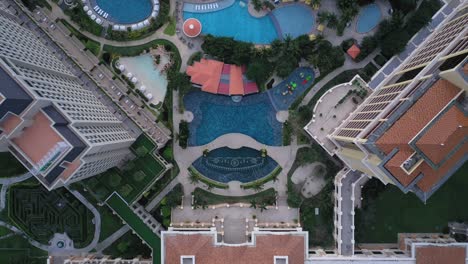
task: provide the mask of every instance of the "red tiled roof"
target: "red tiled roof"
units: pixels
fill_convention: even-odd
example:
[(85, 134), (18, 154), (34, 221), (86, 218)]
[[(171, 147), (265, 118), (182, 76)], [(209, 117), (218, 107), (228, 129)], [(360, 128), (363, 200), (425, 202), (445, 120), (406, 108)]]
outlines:
[(358, 48), (356, 44), (354, 44), (347, 50), (347, 54), (354, 59), (359, 55), (361, 51), (360, 52), (359, 46)]
[(198, 36), (201, 32), (202, 28), (202, 26), (199, 20), (194, 18), (190, 18), (186, 20), (185, 20), (183, 24), (183, 33), (189, 37), (194, 37)]
[(0, 128), (7, 134), (9, 134), (21, 123), (22, 119), (16, 115), (11, 113), (6, 116), (0, 124)]
[[(461, 90), (449, 82), (444, 80), (438, 80), (431, 88), (390, 127), (376, 143), (378, 147), (388, 155), (393, 149), (398, 148), (398, 152), (385, 164), (385, 168), (403, 185), (406, 186), (410, 183), (419, 175), (423, 172), (424, 176), (417, 185), (424, 191), (428, 191), (438, 180), (446, 174), (451, 167), (455, 165), (457, 161), (461, 159), (466, 151), (466, 144), (459, 149), (451, 158), (438, 169), (434, 170), (429, 164), (424, 161), (420, 166), (409, 175), (400, 168), (401, 164), (415, 151), (409, 144), (412, 139), (419, 133), (458, 95)], [(456, 110), (449, 110), (440, 118), (438, 123), (433, 124), (431, 128), (427, 130), (421, 139), (421, 150), (429, 157), (437, 161), (447, 155), (460, 140), (463, 132), (467, 129), (454, 130), (455, 125), (461, 123), (466, 124), (466, 117), (461, 117)], [(446, 145), (436, 147), (425, 144), (429, 140), (444, 140)], [(448, 125), (452, 127), (449, 129), (445, 128)], [(439, 153), (432, 153), (435, 151)]]
[[(208, 92), (216, 94), (233, 95), (243, 95), (258, 92), (258, 86), (253, 82), (249, 82), (249, 87), (247, 88), (244, 83), (244, 78), (245, 66), (241, 67), (236, 65), (225, 64), (219, 61), (202, 59), (200, 62), (195, 62), (194, 66), (189, 66), (186, 72), (191, 78), (191, 82), (202, 86), (202, 91)], [(221, 75), (228, 75), (229, 83), (225, 83), (221, 82)], [(224, 80), (227, 77), (223, 77)]]
[(271, 264), (274, 260), (274, 256), (288, 256), (288, 263), (295, 264), (304, 263), (305, 259), (305, 236), (295, 234), (279, 235), (257, 235), (255, 241), (255, 246), (230, 246), (214, 245), (213, 236), (204, 234), (165, 234), (164, 239), (165, 248), (163, 248), (165, 259), (164, 264), (173, 264), (180, 263), (181, 256), (186, 255), (191, 255), (195, 256), (196, 263), (211, 264), (240, 264)]
[(425, 246), (421, 247), (416, 247), (416, 264), (465, 264), (466, 258), (466, 247), (458, 246)]

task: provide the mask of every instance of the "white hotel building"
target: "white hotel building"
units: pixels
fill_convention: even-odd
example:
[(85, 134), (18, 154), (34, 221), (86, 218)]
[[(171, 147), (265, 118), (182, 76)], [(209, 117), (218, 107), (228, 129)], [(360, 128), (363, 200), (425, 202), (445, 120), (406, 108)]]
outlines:
[(81, 86), (78, 78), (72, 74), (58, 58), (30, 31), (11, 19), (5, 14), (0, 13), (0, 151), (9, 151), (49, 190), (98, 174), (117, 165), (130, 153), (129, 147), (135, 140), (127, 131), (122, 124), (94, 94)]

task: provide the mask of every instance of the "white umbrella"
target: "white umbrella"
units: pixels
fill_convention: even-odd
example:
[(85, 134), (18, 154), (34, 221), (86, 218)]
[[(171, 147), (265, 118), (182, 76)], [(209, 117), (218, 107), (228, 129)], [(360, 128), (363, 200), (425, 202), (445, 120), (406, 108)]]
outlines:
[(89, 10), (89, 8), (86, 4), (83, 8), (83, 9), (85, 12)]
[(150, 93), (149, 93), (147, 94), (146, 95), (147, 99), (151, 100), (153, 97), (154, 96)]
[(119, 30), (119, 25), (113, 25), (113, 30)]
[(122, 72), (125, 70), (125, 66), (123, 65), (119, 65), (118, 69)]
[(150, 25), (150, 22), (147, 20), (146, 20), (142, 23), (146, 26)]
[(146, 90), (146, 86), (142, 85), (142, 87), (141, 85), (139, 89), (142, 93), (143, 92)]
[(139, 80), (135, 77), (134, 76), (131, 80), (132, 83), (137, 83), (138, 81)]
[(128, 72), (127, 75), (128, 78), (132, 78), (133, 76), (134, 75), (130, 72)]
[(96, 21), (97, 24), (102, 24), (102, 20), (99, 18), (97, 18)]
[(96, 20), (96, 15), (92, 14), (94, 15), (91, 15), (91, 19), (94, 20)]
[(82, 3), (86, 3), (87, 0), (82, 0)]
[(120, 25), (119, 28), (121, 31), (125, 31), (126, 29), (126, 27), (122, 25)]
[(88, 16), (91, 16), (93, 14), (91, 10), (88, 10), (87, 13)]

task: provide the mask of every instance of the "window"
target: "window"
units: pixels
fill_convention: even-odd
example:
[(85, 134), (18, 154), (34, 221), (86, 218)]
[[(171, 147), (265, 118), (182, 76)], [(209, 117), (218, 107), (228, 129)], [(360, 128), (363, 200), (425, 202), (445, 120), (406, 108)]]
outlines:
[(288, 264), (288, 256), (274, 256), (274, 264)]
[(195, 256), (181, 256), (181, 260), (180, 264), (195, 264)]

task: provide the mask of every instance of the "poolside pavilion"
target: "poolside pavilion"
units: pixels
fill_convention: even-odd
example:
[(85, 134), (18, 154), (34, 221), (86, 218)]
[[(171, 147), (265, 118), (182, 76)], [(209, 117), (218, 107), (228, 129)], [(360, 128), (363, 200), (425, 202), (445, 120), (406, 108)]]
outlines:
[(226, 95), (231, 96), (242, 95), (246, 95), (259, 92), (259, 90), (255, 82), (248, 80), (245, 75), (246, 67), (228, 64), (214, 60), (201, 59), (200, 63), (195, 61), (194, 65), (188, 67), (186, 73), (191, 77), (191, 81), (194, 86), (200, 87), (202, 91), (209, 92), (209, 93)]

